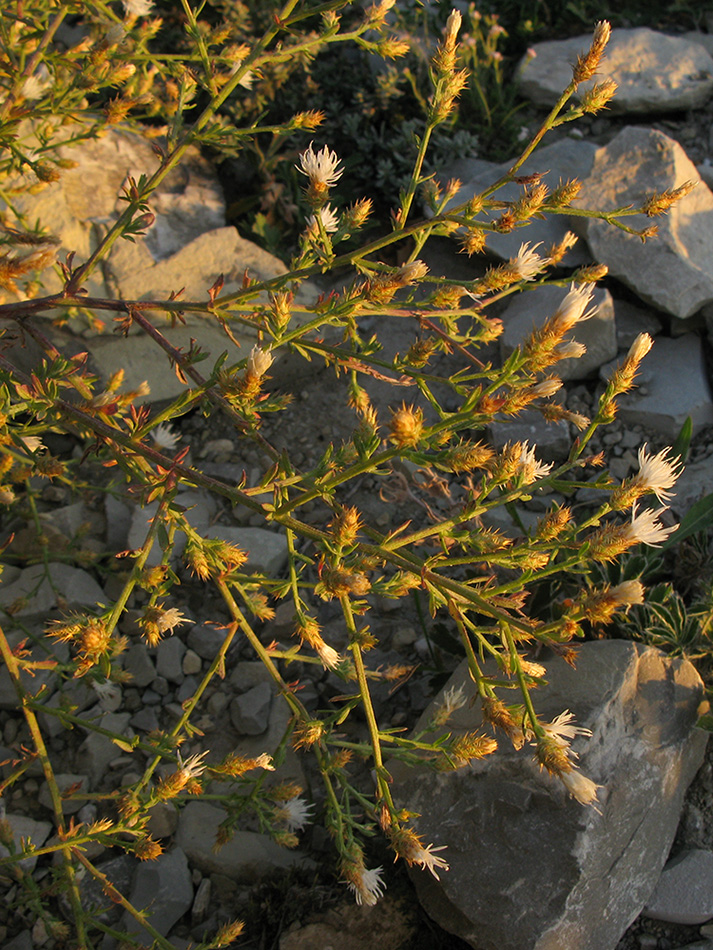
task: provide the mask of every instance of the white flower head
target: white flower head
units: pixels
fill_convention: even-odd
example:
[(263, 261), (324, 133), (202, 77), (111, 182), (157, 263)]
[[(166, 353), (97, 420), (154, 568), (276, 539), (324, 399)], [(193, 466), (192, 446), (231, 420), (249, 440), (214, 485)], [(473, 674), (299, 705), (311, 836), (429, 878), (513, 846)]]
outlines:
[(247, 365), (247, 374), (259, 378), (264, 375), (273, 363), (273, 358), (270, 351), (262, 349), (260, 346), (256, 345), (252, 348)]
[(529, 392), (537, 398), (549, 398), (562, 388), (563, 383), (561, 379), (557, 378), (550, 378), (535, 384)]
[(171, 631), (177, 626), (187, 623), (193, 623), (190, 619), (182, 615), (181, 611), (176, 608), (170, 608), (162, 613), (157, 622), (158, 629), (161, 634)]
[(639, 471), (632, 481), (637, 485), (654, 494), (661, 503), (667, 502), (673, 494), (670, 490), (681, 473), (682, 467), (680, 459), (669, 455), (669, 449), (665, 449), (654, 455), (647, 454), (647, 444), (644, 444), (638, 451)]
[(446, 846), (435, 847), (431, 844), (423, 846), (419, 843), (410, 848), (404, 856), (406, 861), (410, 864), (419, 864), (423, 870), (428, 870), (437, 880), (441, 880), (438, 873), (439, 870), (449, 871), (449, 866), (445, 859), (434, 852), (445, 850)]
[(654, 547), (665, 541), (677, 526), (666, 527), (657, 520), (667, 508), (662, 508), (656, 511), (652, 509), (644, 509), (637, 515), (636, 504), (632, 508), (632, 519), (629, 525), (625, 527), (624, 536), (635, 543), (643, 543)]
[[(238, 85), (246, 89), (251, 89), (255, 78), (254, 74), (252, 70), (248, 70), (241, 78)], [(231, 77), (235, 75), (241, 67), (242, 59), (234, 63), (230, 70), (229, 74)]]
[(437, 726), (442, 726), (447, 722), (455, 711), (464, 706), (467, 700), (464, 691), (463, 685), (451, 687), (443, 693), (442, 699), (435, 712), (433, 718), (433, 723)]
[(319, 232), (318, 221), (320, 221), (326, 233), (333, 233), (337, 231), (339, 227), (339, 219), (337, 215), (328, 203), (318, 211), (316, 215), (311, 215), (307, 221), (307, 226), (309, 234), (315, 234)]
[(256, 768), (261, 768), (265, 770), (274, 771), (275, 769), (273, 762), (272, 756), (266, 753), (262, 753), (254, 760), (253, 767)]
[(357, 880), (348, 882), (348, 886), (354, 895), (357, 905), (374, 906), (383, 895), (385, 886), (381, 878), (383, 871), (382, 866), (374, 869), (361, 868), (357, 875)]
[(607, 590), (607, 596), (620, 605), (635, 605), (644, 603), (644, 588), (640, 580), (629, 580)]
[(458, 9), (453, 8), (450, 13), (446, 23), (445, 34), (446, 42), (455, 42), (458, 33), (462, 24), (462, 14)]
[(44, 93), (52, 83), (52, 79), (49, 70), (45, 64), (41, 63), (36, 72), (29, 76), (24, 80), (19, 94), (26, 100), (31, 101), (35, 101), (41, 98)]
[(402, 286), (410, 285), (419, 281), (425, 276), (429, 269), (426, 263), (420, 260), (415, 260), (401, 266), (395, 275)]
[(529, 447), (528, 442), (521, 443), (521, 450), (518, 473), (522, 478), (524, 484), (529, 484), (547, 475), (553, 467), (554, 463), (543, 463), (535, 458), (536, 446)]
[(604, 787), (597, 784), (576, 769), (570, 769), (572, 770), (560, 772), (558, 776), (571, 796), (582, 804), (595, 806), (598, 801), (598, 789)]
[(108, 680), (102, 683), (92, 680), (91, 685), (97, 694), (98, 700), (102, 709), (108, 712), (115, 712), (120, 708), (122, 700), (122, 692), (119, 685)]
[(592, 737), (592, 731), (585, 727), (574, 725), (574, 714), (567, 709), (550, 723), (541, 725), (547, 734), (560, 748), (567, 749), (570, 755), (575, 755), (570, 748), (571, 741), (578, 736)]
[(202, 763), (202, 759), (209, 753), (206, 751), (189, 756), (186, 760), (183, 760), (180, 750), (177, 754), (178, 766), (178, 770), (187, 781), (202, 774), (205, 770), (207, 766)]
[(595, 287), (591, 284), (582, 284), (578, 285), (572, 284), (567, 294), (563, 300), (553, 318), (554, 327), (558, 332), (565, 333), (578, 323), (588, 319), (596, 312), (596, 307), (586, 310), (592, 302)]
[(649, 352), (653, 345), (653, 338), (647, 333), (640, 333), (631, 345), (627, 355), (627, 360), (631, 360), (638, 363)]
[(276, 807), (274, 813), (277, 820), (284, 822), (289, 832), (301, 831), (312, 818), (309, 812), (314, 808), (313, 804), (308, 803), (303, 799), (299, 797), (295, 797), (283, 803)]
[(149, 0), (122, 0), (125, 14), (126, 17), (136, 17), (147, 16), (153, 12), (153, 3)]
[(586, 346), (579, 341), (571, 340), (558, 345), (554, 350), (554, 354), (558, 359), (578, 359), (586, 353)]
[(510, 259), (509, 264), (516, 273), (519, 280), (532, 280), (544, 269), (549, 262), (549, 258), (544, 258), (536, 253), (536, 249), (541, 246), (542, 241), (531, 248), (529, 242), (521, 245), (516, 257)]
[(311, 142), (309, 148), (300, 155), (300, 165), (295, 167), (309, 178), (312, 185), (327, 187), (335, 185), (343, 173), (343, 169), (338, 169), (339, 157), (325, 145), (321, 151), (315, 153)]
[(321, 661), (324, 668), (328, 670), (334, 669), (339, 665), (342, 660), (341, 655), (332, 647), (323, 641), (316, 644), (315, 649)]
[(150, 435), (156, 446), (164, 449), (173, 450), (181, 439), (181, 435), (174, 432), (170, 424), (164, 423), (160, 423), (151, 430)]
[(126, 30), (122, 24), (117, 23), (112, 25), (107, 31), (104, 38), (108, 46), (117, 45), (122, 42), (126, 34)]
[(36, 436), (25, 436), (20, 438), (26, 449), (31, 452), (42, 451), (46, 448), (42, 442), (41, 438)]

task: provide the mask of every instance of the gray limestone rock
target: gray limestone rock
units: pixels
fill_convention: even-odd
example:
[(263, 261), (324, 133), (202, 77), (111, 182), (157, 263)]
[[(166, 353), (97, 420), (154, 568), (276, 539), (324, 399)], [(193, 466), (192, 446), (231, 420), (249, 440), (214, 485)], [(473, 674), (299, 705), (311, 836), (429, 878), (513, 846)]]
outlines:
[(160, 729), (160, 722), (155, 707), (148, 706), (138, 710), (131, 718), (130, 721), (131, 726), (143, 732), (152, 732)]
[(628, 350), (638, 335), (645, 332), (654, 337), (662, 331), (662, 324), (655, 312), (648, 308), (642, 308), (622, 299), (615, 299), (614, 303), (617, 344), (619, 348)]
[[(5, 663), (0, 668), (0, 710), (18, 710), (18, 695)], [(20, 678), (25, 688), (36, 694), (44, 684), (49, 682), (51, 675), (51, 671), (39, 669), (32, 676), (28, 670), (20, 671)], [(31, 658), (38, 661), (47, 659), (47, 652), (41, 649), (40, 645), (30, 640), (26, 647), (31, 650)], [(26, 634), (20, 630), (8, 634), (8, 641), (13, 650), (22, 640), (26, 639)], [(53, 716), (42, 716), (43, 720), (52, 720)], [(56, 733), (56, 726), (50, 729)]]
[(206, 874), (216, 873), (225, 875), (237, 883), (253, 884), (256, 877), (265, 875), (275, 868), (286, 868), (302, 863), (304, 858), (301, 852), (283, 848), (276, 844), (266, 835), (250, 832), (237, 831), (233, 837), (217, 851), (213, 850), (219, 825), (226, 818), (223, 810), (204, 802), (191, 802), (181, 810), (175, 842), (186, 854), (190, 862)]
[(201, 657), (191, 649), (186, 651), (183, 659), (182, 668), (183, 673), (187, 675), (195, 675), (201, 672), (202, 666)]
[[(94, 732), (90, 732), (81, 744), (77, 752), (76, 761), (76, 766), (81, 773), (88, 774), (94, 787), (101, 782), (109, 765), (119, 754), (121, 750), (110, 737)], [(98, 724), (101, 728), (108, 730), (125, 740), (133, 738), (134, 733), (129, 727), (131, 713), (127, 712), (119, 713), (106, 713), (99, 719)]]
[[(617, 398), (617, 416), (624, 424), (638, 424), (657, 431), (673, 442), (687, 418), (691, 416), (694, 435), (706, 426), (713, 424), (713, 397), (707, 377), (702, 342), (698, 335), (689, 334), (675, 339), (659, 337), (651, 350), (642, 361), (634, 390)], [(608, 378), (616, 363), (601, 368), (603, 378)]]
[[(215, 498), (205, 492), (187, 491), (178, 493), (175, 500), (177, 504), (186, 508), (184, 515), (189, 524), (201, 533), (205, 532), (217, 510)], [(153, 501), (143, 506), (138, 506), (133, 510), (127, 538), (128, 549), (136, 549), (142, 546), (150, 529), (152, 521), (159, 507), (159, 501)], [(172, 555), (174, 559), (179, 559), (186, 545), (186, 535), (179, 530), (175, 533)], [(161, 561), (161, 552), (159, 542), (155, 539), (146, 562), (148, 566), (154, 566)]]
[(34, 945), (32, 935), (29, 930), (24, 930), (12, 939), (4, 944), (4, 950), (34, 950)]
[(132, 509), (107, 492), (105, 496), (106, 538), (106, 543), (110, 551), (125, 551), (128, 547), (128, 532), (131, 521)]
[(64, 600), (63, 609), (95, 608), (98, 603), (106, 604), (107, 599), (102, 589), (88, 572), (62, 563), (52, 563), (47, 566), (52, 581), (46, 577), (44, 565), (38, 564), (24, 569), (16, 580), (6, 584), (0, 583), (0, 608), (7, 607), (20, 601), (25, 601), (19, 610), (13, 611), (13, 615), (24, 620), (34, 617), (40, 617), (44, 620), (48, 620), (58, 605), (58, 591)]
[(141, 641), (133, 644), (123, 656), (125, 670), (131, 674), (131, 685), (140, 688), (148, 687), (156, 677), (156, 670), (153, 662), (149, 655), (147, 647)]
[(681, 518), (685, 515), (690, 508), (699, 500), (713, 492), (713, 460), (710, 456), (699, 461), (687, 464), (673, 486), (670, 504), (673, 511)]
[(652, 894), (647, 902), (643, 912), (646, 917), (673, 923), (692, 925), (704, 923), (713, 916), (713, 852), (701, 849), (692, 849), (681, 853), (667, 863)]
[(211, 661), (216, 657), (226, 638), (227, 632), (225, 628), (220, 628), (210, 623), (201, 623), (193, 627), (188, 633), (187, 644), (199, 657)]
[(640, 238), (595, 219), (581, 219), (579, 231), (584, 235), (597, 261), (607, 265), (610, 273), (635, 291), (640, 298), (657, 308), (680, 318), (688, 317), (713, 300), (713, 258), (709, 252), (713, 242), (713, 193), (700, 181), (695, 167), (679, 144), (660, 131), (643, 127), (627, 126), (607, 145), (597, 151), (591, 173), (574, 204), (583, 208), (611, 209), (629, 205), (640, 206), (647, 195), (677, 188), (689, 180), (699, 182), (692, 192), (674, 204), (667, 213), (652, 219), (642, 215), (627, 217), (626, 224), (636, 229), (656, 225), (659, 232), (644, 245)]
[[(592, 317), (576, 325), (566, 338), (585, 344), (587, 351), (581, 358), (561, 360), (551, 368), (551, 372), (563, 379), (582, 379), (596, 371), (603, 363), (613, 358), (617, 352), (616, 334), (613, 299), (607, 290), (597, 288), (594, 292), (593, 300), (598, 309)], [(502, 317), (505, 328), (500, 340), (502, 356), (507, 356), (547, 319), (553, 316), (570, 288), (543, 286), (517, 295)]]
[(149, 810), (149, 816), (148, 829), (152, 836), (156, 838), (163, 838), (170, 837), (175, 831), (178, 824), (179, 813), (176, 807), (170, 802), (159, 802)]
[(230, 717), (233, 725), (240, 735), (261, 736), (268, 729), (271, 701), (272, 703), (272, 689), (268, 683), (261, 683), (244, 693), (234, 698), (230, 705)]
[(213, 525), (204, 532), (204, 537), (221, 539), (236, 545), (248, 554), (248, 560), (243, 569), (249, 571), (255, 571), (264, 572), (270, 576), (278, 576), (287, 562), (287, 542), (284, 534), (270, 531), (257, 527), (238, 527), (219, 525)]
[[(186, 855), (179, 846), (170, 851), (162, 854), (154, 861), (142, 862), (135, 871), (129, 899), (135, 908), (147, 911), (147, 922), (164, 937), (170, 929), (191, 907), (193, 900), (193, 888)], [(122, 925), (132, 936), (152, 940), (147, 930), (138, 924), (134, 917), (125, 912)]]
[(156, 672), (170, 682), (179, 683), (183, 680), (182, 662), (186, 649), (184, 644), (176, 635), (160, 641), (156, 650)]
[[(662, 113), (699, 107), (704, 104), (713, 91), (713, 58), (699, 42), (692, 42), (682, 37), (674, 37), (646, 28), (614, 30), (596, 75), (593, 79), (580, 84), (577, 93), (579, 97), (605, 78), (611, 78), (619, 84), (616, 95), (609, 105), (610, 110), (621, 114), (640, 113)], [(518, 68), (517, 75), (521, 93), (541, 106), (553, 106), (572, 79), (572, 67), (579, 55), (590, 49), (592, 34), (561, 40), (543, 42), (534, 46), (535, 57), (525, 57)]]
[[(96, 918), (106, 924), (113, 925), (118, 924), (122, 915), (122, 907), (113, 902), (103, 889), (102, 881), (87, 873), (79, 879), (80, 898), (85, 911), (91, 907)], [(139, 864), (138, 859), (126, 853), (121, 853), (95, 865), (122, 895), (128, 895), (134, 873)], [(69, 916), (71, 912), (68, 899), (63, 896), (63, 902)]]
[[(32, 818), (22, 815), (8, 813), (4, 817), (10, 828), (15, 849), (15, 853), (19, 853), (22, 849), (22, 840), (37, 848), (42, 846), (52, 831), (52, 825), (46, 821), (38, 821)], [(37, 862), (37, 857), (28, 857), (19, 861), (19, 866), (25, 873), (31, 873)], [(8, 857), (10, 851), (4, 844), (0, 844), (0, 859)], [(0, 868), (0, 880), (7, 880), (7, 872)]]
[(567, 456), (571, 443), (568, 423), (563, 421), (552, 423), (545, 420), (540, 413), (534, 410), (527, 410), (512, 419), (495, 421), (489, 426), (490, 442), (497, 450), (502, 449), (506, 442), (528, 441), (530, 446), (537, 445), (536, 457), (543, 462), (561, 459)]
[[(538, 149), (523, 165), (518, 175), (542, 174), (542, 181), (551, 192), (561, 183), (573, 179), (584, 180), (589, 175), (597, 148), (593, 143), (571, 138), (562, 139)], [(493, 232), (487, 234), (487, 250), (503, 260), (516, 256), (522, 242), (528, 242), (534, 245), (542, 242), (544, 246), (540, 249), (543, 254), (551, 245), (560, 241), (571, 227), (569, 219), (563, 215), (550, 215), (545, 218), (533, 218), (527, 226), (505, 234)], [(464, 182), (450, 206), (461, 204), (490, 186), (510, 169), (512, 162), (497, 164), (477, 159), (465, 159), (455, 163), (439, 176), (443, 182), (454, 176)], [(563, 258), (562, 265), (572, 267), (591, 262), (592, 258), (583, 242), (579, 241)], [(513, 201), (522, 196), (524, 186), (512, 183), (502, 187), (490, 197), (498, 201)], [(494, 220), (503, 212), (499, 210), (483, 211), (482, 220)]]
[[(412, 871), (419, 898), (431, 917), (479, 950), (601, 950), (612, 947), (641, 910), (652, 891), (671, 847), (686, 789), (703, 760), (708, 735), (694, 728), (703, 694), (701, 679), (689, 661), (668, 658), (656, 649), (626, 641), (585, 642), (579, 650), (576, 671), (552, 655), (541, 655), (547, 681), (532, 698), (544, 722), (570, 708), (579, 724), (593, 729), (592, 738), (573, 741), (582, 773), (601, 785), (598, 811), (568, 798), (563, 784), (538, 769), (530, 747), (515, 751), (501, 733), (496, 753), (457, 771), (440, 773), (390, 766), (398, 805), (420, 815), (415, 826), (425, 841), (449, 847), (444, 854), (451, 868), (437, 881), (424, 871)], [(448, 730), (458, 734), (483, 728), (479, 705), (466, 704), (449, 721)], [(464, 661), (447, 686), (463, 686), (468, 700), (476, 695)], [(423, 728), (434, 709), (435, 700), (416, 728)]]
[[(74, 773), (55, 773), (55, 779), (61, 795), (65, 794), (70, 787), (76, 786), (75, 791), (87, 792), (90, 788), (88, 776)], [(80, 799), (62, 801), (62, 810), (65, 815), (76, 814), (86, 803)], [(49, 810), (53, 811), (53, 806), (49, 788), (45, 782), (40, 789), (38, 799), (40, 803)]]

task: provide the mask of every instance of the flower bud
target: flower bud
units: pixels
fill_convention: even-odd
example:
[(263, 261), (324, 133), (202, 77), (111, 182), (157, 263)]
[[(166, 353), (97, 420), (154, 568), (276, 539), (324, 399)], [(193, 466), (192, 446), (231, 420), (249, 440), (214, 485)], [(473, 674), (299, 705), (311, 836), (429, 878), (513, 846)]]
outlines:
[(423, 413), (421, 409), (410, 407), (403, 403), (399, 409), (393, 410), (389, 426), (390, 434), (389, 438), (392, 443), (400, 447), (412, 447), (417, 445), (423, 433)]

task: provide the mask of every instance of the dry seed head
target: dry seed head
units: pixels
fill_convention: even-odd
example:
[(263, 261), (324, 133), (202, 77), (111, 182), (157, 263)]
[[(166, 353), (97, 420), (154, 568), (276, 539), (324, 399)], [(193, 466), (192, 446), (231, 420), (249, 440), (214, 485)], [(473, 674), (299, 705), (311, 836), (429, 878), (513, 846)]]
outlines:
[(614, 96), (618, 87), (617, 83), (610, 78), (596, 84), (581, 96), (581, 106), (584, 113), (595, 114), (605, 108)]
[(487, 468), (494, 457), (494, 452), (492, 448), (481, 442), (474, 443), (468, 442), (462, 442), (451, 450), (443, 463), (444, 467), (456, 474), (480, 468)]
[(293, 117), (291, 121), (293, 128), (298, 129), (302, 129), (312, 131), (322, 124), (326, 117), (322, 111), (318, 110), (309, 110), (297, 113)]
[(326, 728), (324, 724), (321, 720), (311, 720), (298, 723), (294, 730), (292, 741), (293, 747), (297, 750), (304, 748), (309, 748), (322, 740), (326, 733)]
[(467, 733), (452, 740), (447, 747), (449, 753), (461, 767), (466, 765), (473, 759), (480, 759), (495, 752), (497, 748), (497, 742), (493, 737), (471, 733)]
[(134, 846), (133, 853), (142, 861), (155, 860), (164, 852), (161, 843), (148, 836), (138, 841)]
[(572, 764), (566, 748), (561, 745), (554, 737), (548, 735), (544, 737), (537, 737), (536, 758), (542, 768), (550, 774), (559, 776), (572, 770)]
[(245, 925), (243, 921), (235, 920), (223, 925), (217, 932), (211, 943), (216, 948), (223, 948), (228, 947), (243, 933)]
[(587, 53), (579, 56), (577, 62), (573, 68), (573, 78), (575, 83), (579, 84), (592, 78), (596, 72), (611, 34), (611, 27), (608, 21), (604, 20), (597, 23), (590, 48)]
[(411, 366), (418, 368), (425, 366), (429, 360), (436, 347), (436, 341), (432, 339), (414, 341), (405, 356), (405, 361)]
[(371, 199), (365, 198), (357, 201), (348, 208), (344, 215), (345, 224), (350, 229), (355, 230), (362, 227), (371, 213), (373, 208), (373, 203)]
[(469, 228), (461, 241), (461, 251), (466, 253), (469, 256), (480, 253), (486, 248), (486, 233), (482, 229), (476, 228)]
[(291, 292), (278, 292), (270, 295), (271, 312), (271, 321), (274, 325), (275, 329), (280, 333), (285, 330), (289, 323), (291, 318), (290, 306), (294, 296)]
[(678, 187), (673, 189), (668, 189), (663, 192), (651, 195), (643, 205), (642, 210), (647, 216), (651, 217), (659, 215), (667, 211), (673, 204), (687, 195), (695, 188), (699, 182), (688, 180)]
[(385, 58), (390, 59), (400, 58), (408, 53), (411, 48), (411, 44), (405, 39), (394, 36), (390, 36), (377, 42), (377, 52)]
[(577, 197), (581, 191), (582, 185), (579, 180), (570, 179), (563, 183), (561, 181), (557, 188), (553, 191), (549, 198), (548, 204), (553, 207), (565, 207), (570, 205)]
[(97, 658), (106, 651), (111, 640), (111, 635), (105, 623), (100, 620), (96, 619), (90, 621), (82, 630), (79, 642), (80, 651), (87, 658)]
[(493, 228), (500, 233), (509, 233), (514, 230), (516, 224), (516, 220), (514, 215), (510, 209), (503, 211), (499, 218), (493, 222)]
[(512, 211), (518, 221), (522, 221), (530, 218), (538, 212), (544, 203), (547, 197), (548, 189), (544, 183), (540, 182), (530, 187), (526, 188), (523, 194), (514, 204)]
[(576, 282), (582, 284), (593, 284), (607, 276), (609, 270), (607, 264), (595, 264), (589, 266), (580, 268), (574, 275)]
[(569, 250), (575, 246), (578, 240), (577, 236), (572, 231), (567, 231), (562, 239), (558, 244), (554, 244), (549, 248), (548, 255), (549, 263), (553, 266), (559, 264)]
[(349, 545), (353, 544), (362, 525), (359, 512), (356, 507), (345, 507), (340, 510), (329, 524), (332, 529), (332, 533), (339, 544), (345, 545)]
[(398, 410), (391, 410), (392, 415), (389, 425), (390, 434), (389, 438), (392, 443), (401, 448), (416, 446), (422, 437), (423, 431), (423, 412), (419, 407), (414, 408), (403, 403)]
[(571, 509), (565, 506), (562, 506), (547, 513), (544, 518), (539, 521), (537, 526), (536, 533), (537, 539), (546, 541), (557, 538), (571, 520), (572, 514)]

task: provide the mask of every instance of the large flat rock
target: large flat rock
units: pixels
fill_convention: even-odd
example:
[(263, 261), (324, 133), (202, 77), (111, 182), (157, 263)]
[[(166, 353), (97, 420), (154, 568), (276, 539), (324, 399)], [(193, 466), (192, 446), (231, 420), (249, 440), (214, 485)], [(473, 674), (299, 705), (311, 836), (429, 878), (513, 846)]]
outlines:
[[(574, 741), (582, 772), (600, 785), (599, 812), (568, 798), (562, 783), (539, 770), (529, 745), (517, 752), (501, 733), (495, 754), (452, 773), (392, 767), (396, 804), (420, 815), (415, 826), (426, 842), (448, 846), (443, 854), (451, 868), (437, 881), (426, 872), (414, 869), (411, 874), (424, 908), (441, 926), (482, 950), (610, 950), (641, 910), (655, 886), (674, 838), (685, 791), (703, 760), (708, 735), (694, 728), (704, 693), (702, 683), (692, 664), (641, 644), (615, 640), (588, 642), (580, 647), (576, 671), (559, 658), (543, 654), (547, 682), (533, 696), (539, 716), (547, 722), (569, 708), (578, 723), (593, 730), (592, 738)], [(456, 734), (483, 728), (478, 701), (457, 711), (448, 727)], [(464, 661), (447, 685), (464, 687), (468, 701), (476, 695)], [(438, 699), (426, 711), (416, 730), (425, 727)], [(509, 691), (500, 691), (504, 702), (517, 701)]]
[(676, 203), (667, 213), (653, 218), (638, 214), (625, 218), (624, 223), (637, 229), (655, 225), (659, 232), (644, 244), (639, 237), (595, 219), (581, 219), (579, 230), (585, 237), (596, 260), (607, 265), (610, 273), (635, 291), (640, 298), (658, 309), (682, 318), (692, 315), (713, 299), (713, 194), (699, 179), (697, 170), (680, 145), (660, 131), (644, 127), (625, 127), (607, 146), (597, 150), (591, 172), (574, 204), (582, 208), (610, 209), (641, 205), (647, 196), (679, 187), (689, 180), (700, 182), (693, 191)]
[[(713, 91), (713, 59), (701, 43), (685, 37), (674, 37), (646, 28), (614, 30), (596, 76), (578, 87), (579, 96), (606, 77), (618, 83), (617, 93), (609, 105), (611, 111), (621, 113), (662, 113), (698, 107), (705, 103)], [(535, 57), (525, 57), (518, 68), (517, 76), (522, 94), (544, 107), (553, 106), (572, 79), (572, 67), (579, 55), (589, 49), (593, 36), (589, 34), (568, 39), (542, 42), (534, 46)]]

